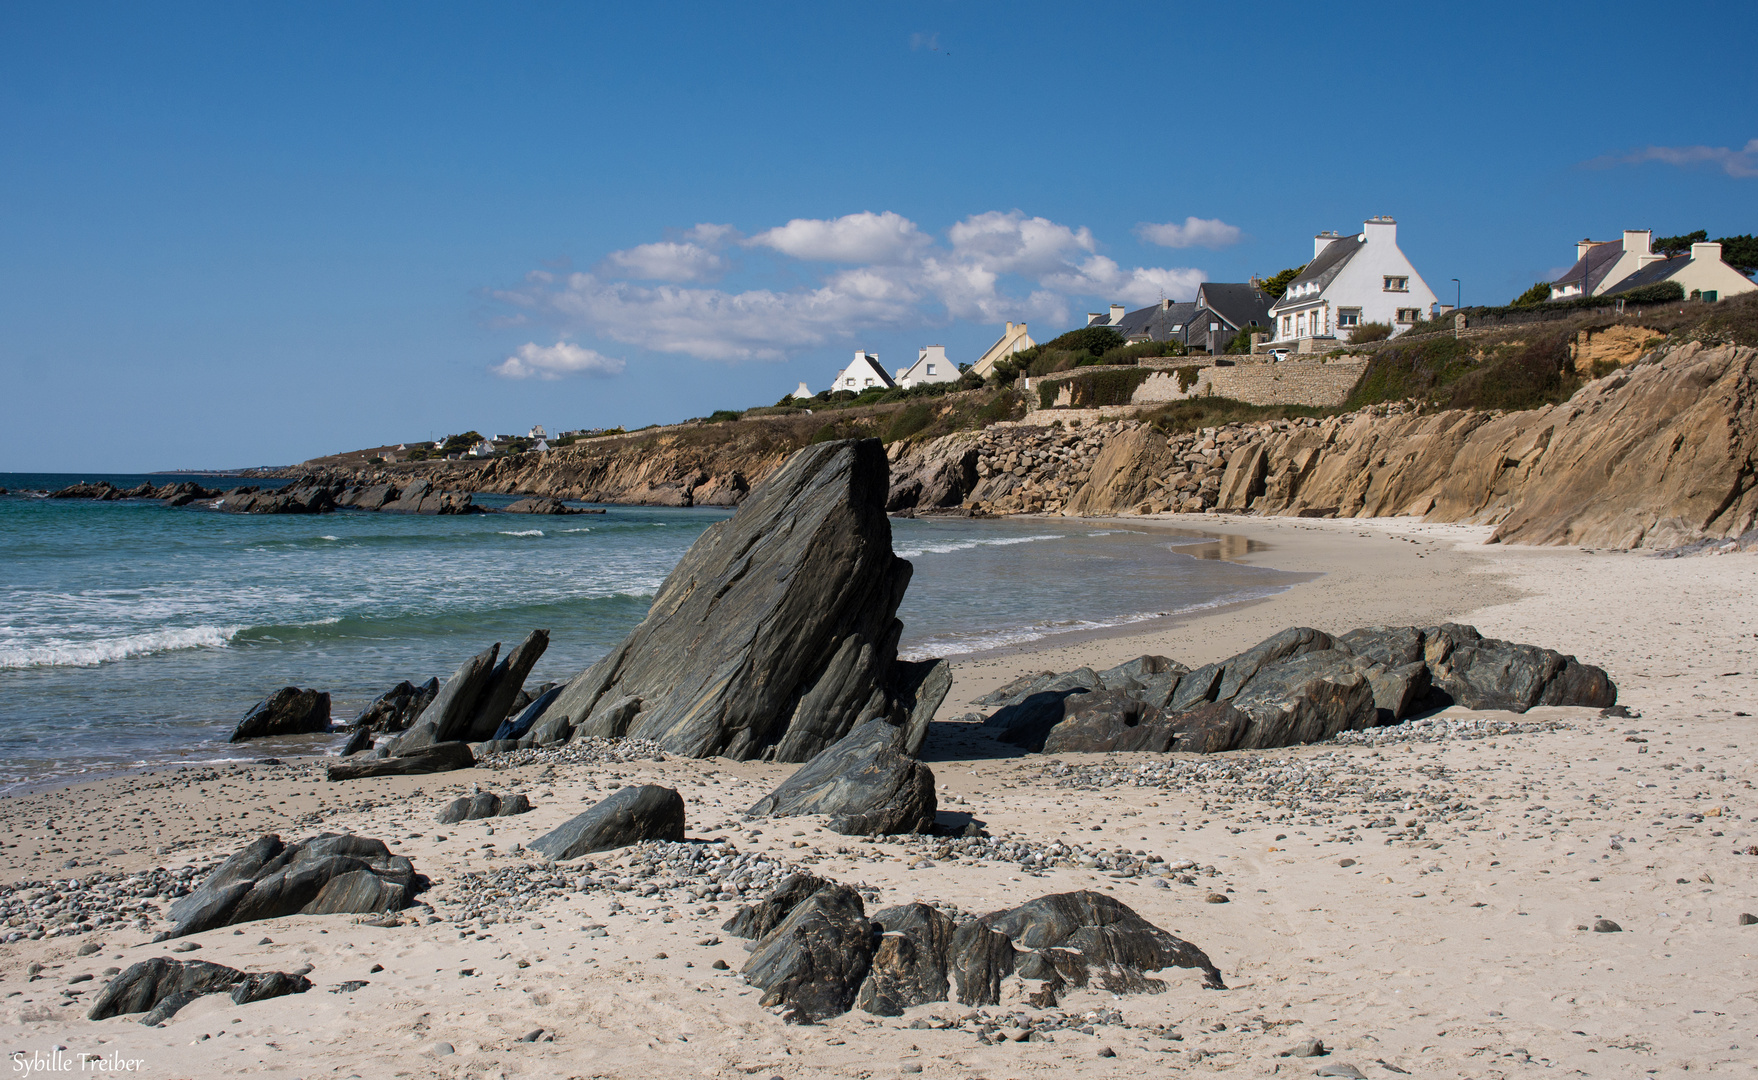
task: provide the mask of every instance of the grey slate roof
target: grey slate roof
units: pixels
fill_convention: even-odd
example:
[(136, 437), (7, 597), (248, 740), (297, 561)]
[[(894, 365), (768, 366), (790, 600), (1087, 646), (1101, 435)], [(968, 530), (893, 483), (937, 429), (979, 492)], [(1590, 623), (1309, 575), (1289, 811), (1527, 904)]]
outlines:
[[(1128, 313), (1114, 328), (1126, 339), (1143, 335), (1155, 341), (1182, 340), (1183, 329), (1191, 320), (1198, 305), (1192, 302), (1182, 302), (1166, 306), (1156, 305)], [(1172, 330), (1173, 326), (1180, 327), (1177, 331)]]
[(1658, 284), (1667, 280), (1689, 263), (1692, 258), (1688, 255), (1681, 255), (1652, 263), (1625, 278), (1603, 295), (1615, 295), (1648, 285)]
[(1255, 323), (1261, 326), (1270, 326), (1269, 311), (1274, 301), (1257, 286), (1247, 283), (1205, 283), (1199, 287), (1197, 301), (1218, 314), (1233, 328), (1238, 329)]
[(1622, 240), (1594, 244), (1569, 270), (1552, 282), (1552, 286), (1580, 285), (1584, 271), (1587, 276), (1587, 293), (1599, 287), (1607, 274), (1623, 253)]
[(1289, 292), (1296, 286), (1315, 281), (1327, 284), (1363, 246), (1361, 233), (1331, 241), (1302, 271), (1289, 285)]

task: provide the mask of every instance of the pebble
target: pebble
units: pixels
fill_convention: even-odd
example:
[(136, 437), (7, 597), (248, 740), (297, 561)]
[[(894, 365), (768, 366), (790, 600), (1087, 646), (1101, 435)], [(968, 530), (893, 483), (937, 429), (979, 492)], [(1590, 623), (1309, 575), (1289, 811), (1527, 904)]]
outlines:
[(1322, 1040), (1314, 1038), (1303, 1041), (1281, 1055), (1299, 1058), (1308, 1058), (1322, 1056), (1327, 1052)]
[(1598, 919), (1593, 923), (1592, 928), (1593, 932), (1600, 933), (1614, 933), (1622, 931), (1622, 927), (1614, 921), (1607, 919)]
[(0, 940), (8, 942), (90, 933), (101, 929), (146, 931), (161, 917), (160, 905), (188, 895), (220, 863), (216, 861), (169, 870), (162, 868), (134, 874), (96, 872), (82, 878), (22, 881), (0, 886)]
[(586, 765), (621, 764), (644, 760), (665, 761), (663, 748), (655, 741), (644, 739), (610, 739), (590, 737), (553, 747), (531, 748), (481, 755), (478, 766), (500, 770), (532, 764), (582, 764)]
[(1205, 902), (1212, 904), (1225, 904), (1229, 902), (1229, 898), (1222, 894), (1218, 893), (1211, 893), (1205, 898)]
[(198, 950), (202, 948), (201, 944), (191, 941), (185, 941), (179, 943), (171, 948), (171, 951), (177, 953), (186, 953)]
[(1743, 913), (1738, 916), (1737, 923), (1740, 925), (1751, 925), (1758, 924), (1758, 916), (1748, 913)]
[(431, 1053), (437, 1056), (444, 1056), (454, 1054), (455, 1050), (452, 1044), (445, 1042), (436, 1042), (429, 1048)]
[(1334, 1063), (1325, 1066), (1317, 1071), (1314, 1075), (1322, 1077), (1339, 1077), (1348, 1080), (1365, 1080), (1365, 1076), (1355, 1067), (1346, 1063)]
[(1097, 1056), (1101, 1058), (1112, 1058), (1116, 1057), (1116, 1052), (1111, 1046), (1103, 1046), (1097, 1052)]

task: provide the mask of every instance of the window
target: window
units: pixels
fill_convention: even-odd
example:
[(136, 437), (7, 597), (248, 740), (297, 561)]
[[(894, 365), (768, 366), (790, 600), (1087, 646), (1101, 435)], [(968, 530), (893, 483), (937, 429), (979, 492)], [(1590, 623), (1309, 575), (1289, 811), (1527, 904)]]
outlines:
[(1361, 308), (1338, 308), (1337, 323), (1340, 328), (1351, 328), (1360, 326)]
[(1415, 308), (1398, 308), (1396, 314), (1396, 321), (1401, 324), (1411, 324), (1417, 321), (1420, 315), (1420, 310)]
[(1284, 315), (1282, 319), (1282, 333), (1286, 336), (1292, 333), (1292, 317)]
[(1701, 293), (1701, 299), (1706, 302), (1717, 302), (1719, 294), (1717, 290), (1703, 290)]
[(929, 363), (926, 367), (926, 374), (929, 376), (933, 376), (936, 372), (936, 368), (933, 363)]
[(1180, 332), (1184, 329), (1182, 324), (1174, 324), (1171, 328), (1171, 332), (1175, 333)]
[(1384, 291), (1391, 292), (1408, 292), (1408, 276), (1384, 276)]

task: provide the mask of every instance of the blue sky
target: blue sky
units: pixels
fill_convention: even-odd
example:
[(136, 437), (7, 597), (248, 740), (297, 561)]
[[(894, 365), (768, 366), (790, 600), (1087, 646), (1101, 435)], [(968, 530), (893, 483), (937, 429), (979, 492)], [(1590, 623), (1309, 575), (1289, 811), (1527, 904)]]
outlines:
[(0, 471), (187, 468), (282, 463), (365, 445), (455, 432), (648, 424), (774, 401), (802, 380), (819, 390), (858, 347), (897, 367), (934, 342), (968, 362), (1013, 318), (1044, 340), (1103, 304), (1189, 297), (1196, 282), (1271, 273), (1309, 257), (1312, 233), (1390, 213), (1417, 268), (1443, 297), (1460, 277), (1466, 303), (1502, 302), (1573, 259), (1573, 241), (1623, 229), (1758, 233), (1758, 73), (1740, 58), (1758, 35), (1753, 3), (1471, 5), (1361, 4), (650, 4), (6, 4), (0, 20)]

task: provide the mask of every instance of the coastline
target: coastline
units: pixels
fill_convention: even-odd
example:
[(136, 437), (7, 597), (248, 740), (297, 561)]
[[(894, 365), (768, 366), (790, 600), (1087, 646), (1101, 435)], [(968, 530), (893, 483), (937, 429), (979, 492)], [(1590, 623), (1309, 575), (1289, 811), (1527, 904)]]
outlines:
[[(1260, 1076), (1318, 1066), (1275, 1056), (1308, 1037), (1373, 1077), (1384, 1061), (1421, 1076), (1481, 1076), (1489, 1054), (1501, 1069), (1557, 1067), (1601, 1075), (1750, 1069), (1758, 1055), (1741, 1024), (1755, 928), (1735, 925), (1758, 889), (1751, 788), (1758, 707), (1758, 561), (1483, 546), (1489, 528), (1406, 520), (1127, 518), (1129, 526), (1192, 530), (1267, 544), (1236, 558), (1320, 576), (1268, 598), (1164, 620), (1134, 631), (960, 659), (928, 748), (944, 812), (973, 814), (993, 836), (1154, 850), (1217, 868), (1197, 889), (1156, 890), (1076, 868), (1028, 874), (1003, 859), (923, 860), (935, 843), (835, 836), (815, 817), (739, 825), (739, 814), (794, 767), (689, 759), (545, 765), (327, 785), (318, 759), (132, 774), (0, 800), (0, 883), (211, 863), (262, 832), (350, 831), (383, 838), (433, 880), (431, 919), (383, 929), (341, 917), (288, 917), (195, 935), (199, 958), (259, 972), (314, 964), (312, 991), (265, 1007), (201, 997), (162, 1028), (85, 1020), (69, 979), (168, 952), (135, 922), (1, 946), (0, 1024), (5, 1051), (87, 1050), (141, 1059), (140, 1076), (348, 1073), (360, 1076), (840, 1076), (918, 1062), (928, 1077), (993, 1077), (1053, 1068), (1079, 1077), (1131, 1076), (1151, 1067)], [(530, 857), (511, 853), (617, 786), (659, 781), (686, 794), (690, 838), (721, 839), (836, 879), (879, 887), (885, 905), (921, 898), (980, 912), (1064, 889), (1105, 889), (1214, 957), (1232, 989), (1219, 993), (1170, 968), (1165, 993), (1125, 996), (1069, 990), (1062, 1010), (1120, 1009), (1122, 1020), (1032, 1043), (979, 1044), (955, 1022), (971, 1009), (946, 1002), (882, 1019), (856, 1011), (808, 1028), (783, 1025), (736, 976), (745, 954), (719, 927), (733, 905), (636, 903), (629, 894), (588, 890), (472, 918), (464, 898)], [(1291, 624), (1339, 631), (1379, 622), (1422, 624), (1470, 621), (1486, 634), (1544, 645), (1608, 668), (1638, 720), (1601, 720), (1588, 709), (1536, 709), (1522, 717), (1448, 710), (1440, 720), (1489, 720), (1496, 735), (1397, 733), (1385, 740), (1219, 755), (1015, 755), (957, 722), (971, 699), (1025, 671), (1114, 664), (1153, 651), (1196, 665), (1233, 653)], [(528, 793), (537, 809), (520, 817), (434, 828), (433, 813), (469, 788)], [(1389, 812), (1422, 828), (1395, 834), (1350, 826)], [(1597, 917), (1619, 921), (1622, 935), (1579, 932)], [(521, 1042), (535, 1028), (555, 1041)]]

